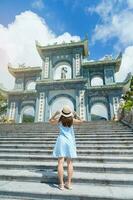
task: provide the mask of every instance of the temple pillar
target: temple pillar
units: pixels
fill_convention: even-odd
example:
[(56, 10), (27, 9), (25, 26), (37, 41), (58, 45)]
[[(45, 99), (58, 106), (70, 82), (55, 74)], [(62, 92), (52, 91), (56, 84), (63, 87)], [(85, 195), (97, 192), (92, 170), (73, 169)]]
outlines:
[(87, 72), (88, 85), (90, 87), (91, 86), (91, 82), (90, 71)]
[(79, 107), (80, 105), (79, 112), (80, 116), (82, 120), (86, 120), (86, 116), (85, 103), (85, 90), (80, 90), (79, 93)]
[(112, 120), (114, 116), (114, 115), (113, 108), (114, 110), (113, 105), (113, 101), (111, 96), (108, 96), (109, 102), (110, 116), (110, 120)]
[(11, 120), (12, 120), (16, 122), (16, 103), (17, 102), (14, 101), (10, 102), (10, 105), (8, 115), (8, 119)]
[(49, 78), (49, 72), (50, 62), (50, 58), (49, 57), (45, 57), (45, 61), (43, 63), (43, 68), (42, 75), (42, 79)]
[(47, 122), (48, 122), (49, 118), (49, 114), (50, 116), (49, 112), (50, 113), (48, 102), (48, 98), (49, 92), (47, 90), (45, 93), (45, 112), (44, 121)]
[(39, 97), (36, 98), (35, 111), (35, 122), (38, 122), (38, 117), (39, 105)]
[(88, 121), (88, 117), (89, 113), (88, 110), (89, 112), (88, 107), (88, 97), (86, 93), (85, 98), (85, 111), (86, 115), (85, 113), (86, 119), (84, 120)]
[(19, 123), (19, 102), (17, 100), (16, 104), (15, 115), (15, 122), (18, 123)]
[(78, 53), (76, 54), (75, 55), (75, 63), (76, 73), (75, 71), (76, 75), (76, 76), (80, 76), (80, 54)]
[(117, 121), (118, 119), (118, 112), (119, 104), (119, 100), (118, 96), (114, 97), (113, 98), (113, 107), (114, 115), (113, 119)]
[(79, 100), (79, 92), (80, 91), (76, 90), (76, 111), (79, 115), (79, 107), (80, 109)]
[(88, 95), (87, 99), (87, 103), (88, 115), (87, 119), (88, 117), (88, 121), (91, 121), (91, 108), (90, 101), (90, 97)]
[(36, 103), (37, 103), (37, 109), (36, 107), (37, 111), (35, 112), (37, 112), (37, 116), (36, 121), (41, 122), (45, 121), (44, 120), (44, 116), (45, 104), (45, 92), (40, 92), (39, 94), (39, 98)]

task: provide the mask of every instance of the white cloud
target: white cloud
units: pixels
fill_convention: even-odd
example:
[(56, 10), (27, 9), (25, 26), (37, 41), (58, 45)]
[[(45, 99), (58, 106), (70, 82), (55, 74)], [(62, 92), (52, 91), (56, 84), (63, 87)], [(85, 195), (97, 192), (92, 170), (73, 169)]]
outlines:
[(120, 81), (123, 81), (121, 80), (125, 79), (126, 76), (128, 72), (131, 72), (133, 75), (133, 46), (130, 46), (126, 48), (122, 58), (122, 60), (120, 72), (119, 71), (116, 75), (116, 79)]
[(133, 7), (133, 0), (127, 0), (128, 5), (131, 10)]
[(78, 41), (80, 38), (77, 36), (72, 36), (68, 33), (64, 33), (64, 34), (57, 37), (49, 28), (44, 19), (41, 18), (36, 14), (30, 11), (25, 11), (16, 17), (14, 22), (10, 24), (9, 24), (7, 28), (2, 25), (0, 25), (0, 75), (0, 82), (2, 82), (6, 88), (10, 89), (13, 88), (14, 83), (14, 79), (13, 78), (9, 73), (7, 69), (7, 65), (10, 61), (14, 66), (18, 66), (18, 64), (26, 63), (26, 66), (41, 66), (41, 59), (36, 49), (35, 42), (35, 40), (37, 40), (43, 45), (47, 45), (48, 43), (52, 43), (57, 41), (59, 43), (63, 41), (70, 42), (70, 40), (73, 40)]
[(41, 0), (34, 0), (32, 4), (32, 7), (36, 9), (39, 9), (40, 10), (44, 8), (44, 2)]
[(113, 37), (117, 37), (118, 39), (118, 43), (120, 43), (123, 47), (127, 47), (125, 46), (133, 44), (133, 33), (132, 35), (133, 29), (133, 12), (129, 11), (124, 11), (118, 14), (113, 15), (107, 23), (104, 23), (96, 26), (94, 33), (93, 41), (101, 40), (106, 41), (109, 39), (111, 39)]
[(114, 46), (114, 50), (121, 51), (122, 49), (126, 49), (125, 50), (123, 54), (122, 63), (120, 68), (120, 72), (116, 74), (117, 81), (123, 80), (128, 72), (132, 72), (133, 73), (133, 26), (133, 14), (132, 10), (133, 6), (133, 2), (132, 0), (128, 0), (126, 6), (124, 0), (116, 0), (108, 1), (102, 0), (96, 7), (88, 8), (88, 12), (96, 12), (99, 16), (101, 20), (100, 20), (99, 24), (96, 25), (93, 36), (92, 40), (93, 44), (99, 40), (100, 41), (105, 42), (103, 43), (108, 42), (109, 39), (115, 38), (118, 40), (117, 41)]
[(95, 12), (96, 13), (101, 16), (101, 19), (105, 21), (110, 17), (108, 16), (112, 13), (113, 3), (112, 5), (111, 1), (107, 1), (103, 0), (102, 2), (95, 7), (94, 6), (92, 7), (87, 7), (86, 10), (87, 12), (91, 13), (91, 14)]

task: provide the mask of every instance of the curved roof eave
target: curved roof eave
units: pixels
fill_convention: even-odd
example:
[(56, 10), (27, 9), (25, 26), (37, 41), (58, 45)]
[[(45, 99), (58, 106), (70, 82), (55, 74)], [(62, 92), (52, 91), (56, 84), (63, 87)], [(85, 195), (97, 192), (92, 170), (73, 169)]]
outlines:
[(115, 67), (115, 72), (118, 72), (121, 64), (121, 58), (116, 58), (118, 59), (108, 60), (101, 60), (89, 62), (90, 61), (86, 62), (83, 62), (82, 65), (84, 67), (94, 67), (105, 66), (109, 66), (113, 64)]
[(11, 74), (12, 74), (15, 78), (16, 74), (23, 73), (27, 72), (25, 73), (30, 72), (28, 73), (33, 72), (31, 73), (36, 72), (41, 72), (42, 71), (41, 67), (28, 67), (20, 68), (22, 67), (16, 68), (14, 68), (8, 65), (8, 70), (10, 73)]
[(77, 47), (75, 46), (79, 47), (77, 46), (83, 46), (84, 50), (83, 48), (83, 54), (84, 56), (88, 56), (88, 39), (84, 39), (84, 40), (76, 42), (66, 43), (58, 44), (54, 45), (56, 44), (52, 45), (42, 46), (37, 42), (39, 41), (36, 41), (36, 47), (39, 54), (42, 59), (43, 59), (43, 52), (46, 51), (55, 49), (68, 48)]
[(0, 93), (5, 97), (9, 96), (8, 95), (8, 93), (9, 91), (5, 89), (0, 88)]
[(124, 94), (125, 93), (129, 90), (132, 78), (132, 74), (130, 73), (128, 73), (124, 81), (123, 82), (124, 86), (123, 89)]

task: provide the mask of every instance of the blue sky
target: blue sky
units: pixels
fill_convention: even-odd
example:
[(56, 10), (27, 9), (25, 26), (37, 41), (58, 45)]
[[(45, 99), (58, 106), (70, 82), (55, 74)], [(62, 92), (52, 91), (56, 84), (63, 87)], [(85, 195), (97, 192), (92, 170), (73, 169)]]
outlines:
[(67, 41), (73, 39), (73, 40), (84, 39), (85, 35), (88, 34), (90, 55), (89, 60), (97, 60), (102, 58), (106, 55), (113, 55), (113, 57), (117, 56), (122, 50), (123, 54), (121, 69), (120, 73), (118, 75), (118, 79), (124, 79), (127, 72), (133, 72), (133, 22), (133, 0), (0, 0), (0, 58), (1, 56), (0, 65), (0, 73), (6, 74), (0, 79), (5, 85), (8, 79), (9, 84), (12, 77), (9, 77), (7, 70), (7, 63), (11, 62), (14, 65), (25, 62), (28, 65), (40, 65), (40, 61), (35, 48), (35, 40), (39, 41), (44, 45), (53, 40), (54, 42), (63, 40)]
[[(38, 7), (35, 0), (21, 0), (23, 1), (18, 0), (1, 0), (0, 3), (0, 23), (6, 26), (11, 23), (15, 20), (15, 16), (27, 10), (31, 10), (32, 11), (41, 17), (44, 18), (49, 27), (55, 34), (60, 35), (64, 33), (64, 32), (68, 32), (72, 35), (77, 35), (81, 37), (82, 40), (84, 38), (87, 33), (88, 35), (89, 41), (90, 55), (90, 59), (98, 59), (102, 57), (106, 54), (112, 54), (114, 55), (120, 52), (115, 50), (114, 49), (114, 45), (117, 40), (118, 39), (114, 37), (110, 39), (107, 43), (103, 43), (103, 42), (99, 40), (93, 44), (92, 45), (92, 40), (94, 32), (96, 25), (102, 23), (102, 19), (100, 15), (97, 14), (99, 13), (93, 12), (88, 12), (87, 9), (93, 7), (95, 7), (101, 3), (103, 1), (97, 0), (47, 0), (37, 1), (42, 3)], [(114, 6), (118, 6), (118, 5), (117, 1)], [(124, 5), (123, 5), (122, 9), (126, 6)], [(121, 49), (123, 52), (123, 47)]]

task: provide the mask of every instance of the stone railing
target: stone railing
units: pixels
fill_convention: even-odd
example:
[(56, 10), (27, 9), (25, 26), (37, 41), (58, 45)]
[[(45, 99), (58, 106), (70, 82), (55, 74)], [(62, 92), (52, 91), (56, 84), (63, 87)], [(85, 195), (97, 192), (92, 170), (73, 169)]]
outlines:
[(133, 109), (132, 107), (131, 111), (128, 111), (123, 109), (119, 109), (118, 112), (119, 120), (131, 127), (133, 130)]

